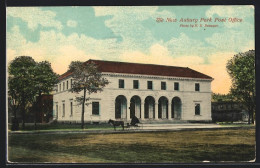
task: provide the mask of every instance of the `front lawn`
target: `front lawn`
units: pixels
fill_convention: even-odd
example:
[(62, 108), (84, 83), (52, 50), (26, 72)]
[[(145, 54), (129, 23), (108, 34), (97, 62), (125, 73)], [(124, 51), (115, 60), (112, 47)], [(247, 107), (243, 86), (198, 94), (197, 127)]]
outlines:
[(64, 163), (108, 163), (112, 162), (117, 163), (173, 163), (210, 161), (214, 162), (223, 161), (247, 161), (255, 159), (255, 128), (245, 128), (238, 129), (204, 130), (187, 131), (157, 132), (135, 133), (124, 132), (117, 133), (95, 134), (86, 133), (76, 134), (9, 134), (9, 145), (8, 149), (9, 155), (9, 161), (14, 162), (41, 162)]

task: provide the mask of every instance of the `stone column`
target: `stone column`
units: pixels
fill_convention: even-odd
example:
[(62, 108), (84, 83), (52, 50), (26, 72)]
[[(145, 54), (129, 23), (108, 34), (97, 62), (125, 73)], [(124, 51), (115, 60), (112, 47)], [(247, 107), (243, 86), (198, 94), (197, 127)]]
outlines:
[(158, 102), (156, 100), (155, 105), (155, 120), (158, 120)]
[(126, 116), (128, 122), (129, 121), (131, 120), (130, 115), (130, 104), (131, 102), (129, 98), (127, 100), (127, 110), (126, 108), (127, 114), (127, 118)]
[(144, 118), (144, 112), (145, 108), (144, 103), (145, 102), (141, 101), (141, 120), (145, 119)]
[(168, 120), (169, 120), (173, 119), (171, 117), (171, 103), (168, 103)]

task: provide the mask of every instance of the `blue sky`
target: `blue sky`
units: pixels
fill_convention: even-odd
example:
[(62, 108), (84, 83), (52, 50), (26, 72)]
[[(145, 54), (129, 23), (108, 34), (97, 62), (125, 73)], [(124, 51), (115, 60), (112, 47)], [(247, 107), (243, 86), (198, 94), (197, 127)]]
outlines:
[[(230, 80), (226, 72), (225, 67), (226, 61), (239, 52), (244, 52), (254, 48), (254, 6), (178, 6), (120, 7), (115, 7), (7, 7), (7, 63), (17, 56), (24, 55), (32, 56), (37, 61), (47, 60), (50, 61), (55, 72), (61, 74), (66, 71), (70, 62), (76, 60), (85, 61), (89, 59), (96, 59), (158, 64), (189, 67), (211, 76), (215, 79), (212, 83), (212, 88), (213, 92), (222, 93), (227, 93), (230, 85)], [(178, 21), (182, 18), (187, 19), (213, 18), (213, 22), (205, 24), (217, 24), (219, 27), (205, 27), (203, 22), (197, 23), (203, 25), (203, 27), (192, 28), (190, 27), (180, 27), (181, 22)], [(226, 22), (214, 22), (215, 18), (227, 19), (232, 18), (242, 19), (242, 22), (231, 23), (227, 20)], [(166, 20), (168, 18), (177, 19), (177, 22), (156, 22), (156, 18), (162, 18)], [(191, 21), (183, 24), (194, 24)]]

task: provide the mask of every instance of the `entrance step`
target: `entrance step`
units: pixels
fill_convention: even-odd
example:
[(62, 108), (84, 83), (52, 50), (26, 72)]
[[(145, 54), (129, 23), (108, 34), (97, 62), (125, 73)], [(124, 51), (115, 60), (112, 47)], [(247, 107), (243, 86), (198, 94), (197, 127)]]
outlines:
[(141, 123), (146, 124), (175, 124), (190, 123), (188, 121), (184, 120), (163, 120), (159, 119), (161, 120), (140, 120)]

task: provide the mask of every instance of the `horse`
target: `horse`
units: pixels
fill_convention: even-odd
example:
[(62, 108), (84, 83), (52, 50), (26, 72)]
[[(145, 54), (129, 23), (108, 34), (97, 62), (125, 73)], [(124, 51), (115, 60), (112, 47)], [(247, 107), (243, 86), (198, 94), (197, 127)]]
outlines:
[(115, 121), (110, 119), (108, 122), (109, 123), (113, 125), (114, 126), (114, 130), (116, 130), (116, 126), (120, 126), (121, 125), (124, 131), (124, 121)]

